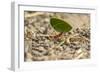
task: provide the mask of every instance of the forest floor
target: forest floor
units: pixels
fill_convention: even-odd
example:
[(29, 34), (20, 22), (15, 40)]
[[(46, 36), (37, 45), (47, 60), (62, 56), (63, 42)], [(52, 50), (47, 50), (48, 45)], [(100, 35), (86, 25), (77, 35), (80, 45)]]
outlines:
[[(65, 60), (82, 59), (89, 59), (90, 57), (90, 25), (90, 16), (89, 14), (79, 13), (66, 13), (50, 12), (39, 12), (29, 11), (25, 11), (24, 14), (24, 43), (25, 57), (24, 55), (25, 61), (39, 61), (56, 60)], [(50, 18), (52, 17), (56, 17), (65, 21), (66, 22), (67, 22), (72, 26), (72, 30), (70, 32), (66, 33), (65, 33), (57, 39), (49, 37), (52, 36), (54, 36), (58, 34), (60, 32), (55, 31), (50, 24)]]

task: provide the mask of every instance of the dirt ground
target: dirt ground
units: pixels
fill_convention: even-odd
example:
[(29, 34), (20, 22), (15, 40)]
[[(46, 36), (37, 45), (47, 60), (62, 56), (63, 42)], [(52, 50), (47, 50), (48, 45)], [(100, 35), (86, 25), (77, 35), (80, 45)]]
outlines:
[[(90, 25), (90, 16), (89, 14), (79, 13), (65, 13), (49, 12), (41, 12), (29, 11), (25, 11), (24, 14), (24, 45), (25, 43), (24, 50), (24, 59), (26, 62), (33, 61), (40, 61), (57, 60), (65, 60), (82, 59), (89, 59), (90, 57)], [(50, 37), (50, 36), (54, 36), (58, 34), (60, 32), (55, 31), (51, 25), (50, 24), (50, 18), (53, 18), (51, 17), (55, 17), (65, 21), (66, 22), (67, 22), (72, 26), (72, 30), (66, 33), (65, 33), (57, 39), (51, 38)]]

